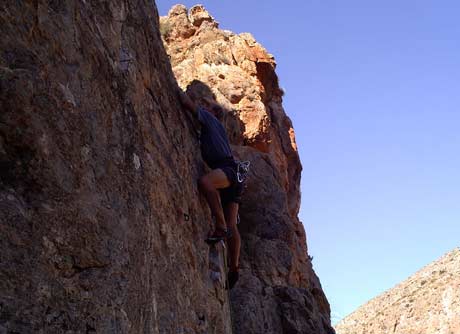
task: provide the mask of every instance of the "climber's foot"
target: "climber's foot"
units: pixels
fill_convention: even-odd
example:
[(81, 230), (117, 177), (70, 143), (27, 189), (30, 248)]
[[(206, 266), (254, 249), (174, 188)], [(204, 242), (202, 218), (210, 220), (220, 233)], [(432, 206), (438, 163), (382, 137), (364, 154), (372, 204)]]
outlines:
[(238, 270), (230, 270), (228, 273), (227, 277), (228, 285), (227, 289), (232, 289), (235, 285), (237, 282), (239, 278), (239, 274)]
[(226, 239), (231, 237), (231, 232), (226, 229), (220, 228), (216, 228), (216, 230), (209, 236), (205, 239), (205, 242), (211, 245), (221, 241), (225, 241)]

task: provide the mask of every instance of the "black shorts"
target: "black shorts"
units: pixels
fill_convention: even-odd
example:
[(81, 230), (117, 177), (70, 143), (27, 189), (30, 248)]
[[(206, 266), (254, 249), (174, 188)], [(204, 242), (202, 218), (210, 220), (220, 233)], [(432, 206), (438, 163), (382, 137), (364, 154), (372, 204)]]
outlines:
[(224, 205), (231, 202), (237, 203), (241, 203), (241, 197), (244, 187), (244, 183), (238, 181), (237, 170), (239, 165), (233, 160), (227, 160), (217, 165), (215, 169), (221, 169), (225, 173), (227, 177), (230, 182), (230, 186), (223, 189), (219, 189), (222, 204)]

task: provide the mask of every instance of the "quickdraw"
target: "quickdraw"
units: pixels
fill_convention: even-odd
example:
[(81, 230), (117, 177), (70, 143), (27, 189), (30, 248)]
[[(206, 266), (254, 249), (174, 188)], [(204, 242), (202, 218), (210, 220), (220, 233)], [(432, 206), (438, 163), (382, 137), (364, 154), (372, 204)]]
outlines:
[(249, 172), (250, 161), (239, 161), (237, 167), (237, 175), (238, 181), (239, 183), (243, 183), (246, 180), (248, 172)]

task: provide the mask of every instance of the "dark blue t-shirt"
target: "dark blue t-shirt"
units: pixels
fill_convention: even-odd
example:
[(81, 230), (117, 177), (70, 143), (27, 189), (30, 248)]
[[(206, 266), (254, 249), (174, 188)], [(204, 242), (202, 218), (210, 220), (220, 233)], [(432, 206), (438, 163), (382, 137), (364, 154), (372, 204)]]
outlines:
[(229, 159), (233, 159), (233, 157), (229, 142), (225, 129), (218, 119), (204, 108), (198, 107), (197, 111), (199, 120), (202, 125), (200, 140), (202, 156), (205, 162), (213, 169), (219, 167), (219, 163)]

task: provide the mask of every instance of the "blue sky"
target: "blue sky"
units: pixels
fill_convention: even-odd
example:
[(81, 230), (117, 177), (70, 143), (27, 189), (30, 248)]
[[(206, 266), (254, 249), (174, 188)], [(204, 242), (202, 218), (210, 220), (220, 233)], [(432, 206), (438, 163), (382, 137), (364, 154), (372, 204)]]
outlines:
[[(280, 85), (285, 89), (284, 108), (293, 121), (303, 167), (301, 219), (306, 229), (310, 255), (314, 256), (313, 264), (331, 304), (333, 324), (371, 298), (390, 288), (424, 266), (460, 244), (460, 19), (460, 1), (395, 0), (383, 1), (286, 0), (282, 1), (227, 1), (203, 0), (202, 2), (223, 28), (237, 32), (250, 32), (277, 60)], [(164, 16), (175, 1), (156, 1), (160, 14)], [(181, 1), (189, 8), (195, 1)]]

